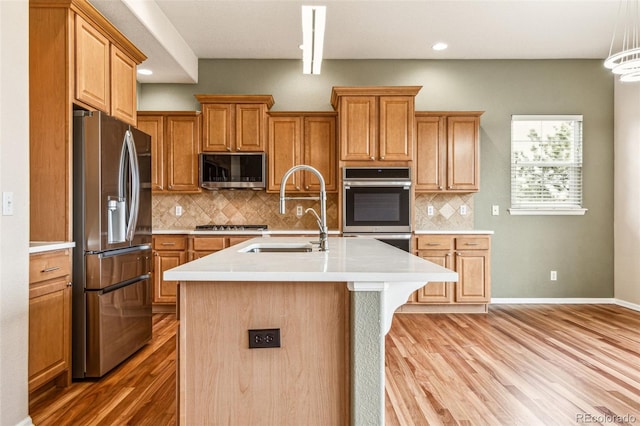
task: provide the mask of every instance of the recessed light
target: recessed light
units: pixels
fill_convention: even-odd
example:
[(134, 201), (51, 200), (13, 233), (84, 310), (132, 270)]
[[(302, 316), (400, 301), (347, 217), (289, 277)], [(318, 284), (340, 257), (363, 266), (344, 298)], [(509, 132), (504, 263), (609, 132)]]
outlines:
[(152, 75), (153, 73), (153, 71), (149, 69), (142, 68), (137, 70), (137, 73), (141, 75)]
[(447, 43), (442, 42), (438, 42), (432, 46), (432, 49), (436, 51), (441, 51), (447, 49), (448, 47)]

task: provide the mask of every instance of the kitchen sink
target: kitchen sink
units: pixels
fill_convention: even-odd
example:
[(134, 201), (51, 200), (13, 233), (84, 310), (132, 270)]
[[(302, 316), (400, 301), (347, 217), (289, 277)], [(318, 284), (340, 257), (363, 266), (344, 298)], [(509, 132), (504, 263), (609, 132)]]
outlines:
[(258, 243), (256, 244), (252, 244), (240, 250), (240, 252), (249, 253), (287, 253), (310, 252), (314, 249), (311, 244), (289, 243)]

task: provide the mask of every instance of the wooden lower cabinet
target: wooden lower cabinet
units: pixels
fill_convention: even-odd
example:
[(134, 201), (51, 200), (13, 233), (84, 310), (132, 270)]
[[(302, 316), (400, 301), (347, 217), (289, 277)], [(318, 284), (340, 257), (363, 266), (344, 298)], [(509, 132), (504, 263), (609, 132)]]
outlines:
[(44, 385), (53, 382), (58, 386), (66, 386), (70, 384), (71, 378), (71, 345), (70, 341), (71, 321), (71, 250), (64, 249), (30, 255), (29, 315), (28, 389), (30, 393), (40, 388)]
[(164, 271), (179, 266), (187, 261), (187, 235), (157, 235), (153, 237), (153, 252), (154, 258), (153, 281), (153, 301), (154, 307), (157, 305), (171, 305), (175, 307), (177, 291), (177, 281), (167, 281), (163, 279), (162, 275)]
[(415, 243), (416, 255), (439, 265), (457, 271), (459, 276), (458, 282), (434, 282), (430, 283), (416, 292), (401, 311), (428, 311), (432, 309), (419, 309), (420, 306), (431, 306), (438, 311), (477, 311), (486, 312), (490, 298), (490, 235), (474, 235), (448, 234), (436, 235), (417, 235)]

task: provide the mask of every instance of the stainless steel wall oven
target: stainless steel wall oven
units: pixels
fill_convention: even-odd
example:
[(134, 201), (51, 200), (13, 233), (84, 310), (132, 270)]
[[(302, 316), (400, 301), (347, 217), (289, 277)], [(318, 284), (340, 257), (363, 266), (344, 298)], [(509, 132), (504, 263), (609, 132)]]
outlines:
[(381, 240), (408, 251), (412, 228), (411, 217), (411, 172), (409, 167), (344, 167), (343, 172), (343, 196), (342, 229), (344, 235), (369, 236)]

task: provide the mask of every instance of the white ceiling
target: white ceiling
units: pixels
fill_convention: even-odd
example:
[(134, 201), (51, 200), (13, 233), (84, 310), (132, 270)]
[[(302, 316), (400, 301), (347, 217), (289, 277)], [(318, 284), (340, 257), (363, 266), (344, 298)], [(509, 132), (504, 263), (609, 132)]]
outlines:
[[(197, 82), (197, 58), (212, 58), (301, 59), (301, 4), (323, 4), (327, 6), (327, 18), (324, 53), (324, 59), (518, 59), (605, 58), (608, 53), (618, 13), (619, 0), (447, 0), (379, 1), (349, 0), (301, 1), (297, 0), (89, 0), (102, 13), (149, 57), (141, 66), (155, 71), (152, 76), (137, 76), (140, 82), (161, 82), (190, 83)], [(437, 41), (447, 42), (450, 48), (436, 53), (430, 48)]]

